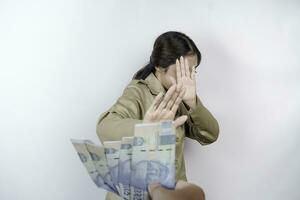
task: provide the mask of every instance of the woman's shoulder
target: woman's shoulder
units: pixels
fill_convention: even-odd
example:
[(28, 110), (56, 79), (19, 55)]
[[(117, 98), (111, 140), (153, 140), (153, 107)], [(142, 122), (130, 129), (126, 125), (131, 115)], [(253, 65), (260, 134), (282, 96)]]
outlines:
[(139, 80), (134, 79), (129, 82), (123, 91), (123, 95), (127, 96), (143, 98), (148, 95), (150, 94), (149, 87), (148, 89), (147, 81), (141, 79)]

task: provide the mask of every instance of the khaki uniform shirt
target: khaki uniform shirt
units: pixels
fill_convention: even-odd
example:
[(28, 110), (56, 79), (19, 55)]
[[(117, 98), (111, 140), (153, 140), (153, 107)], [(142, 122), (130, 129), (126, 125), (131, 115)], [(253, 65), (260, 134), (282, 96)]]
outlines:
[[(122, 96), (120, 96), (115, 104), (109, 109), (98, 117), (96, 128), (97, 134), (102, 143), (105, 141), (110, 141), (121, 140), (122, 137), (127, 136), (134, 136), (134, 125), (138, 123), (142, 123), (144, 115), (152, 103), (155, 97), (161, 92), (166, 93), (166, 92), (160, 82), (152, 72), (145, 80), (132, 80), (124, 90)], [(184, 157), (184, 140), (185, 136), (194, 139), (203, 145), (206, 145), (216, 141), (219, 133), (219, 127), (218, 123), (211, 113), (204, 107), (204, 106), (197, 95), (196, 108), (191, 111), (185, 103), (181, 102), (177, 111), (175, 118), (179, 116), (186, 115), (189, 117), (183, 126), (177, 127), (176, 132), (176, 156), (175, 160), (176, 172), (176, 180), (187, 180), (186, 175)], [(110, 200), (120, 200), (121, 198), (109, 191), (105, 199)]]

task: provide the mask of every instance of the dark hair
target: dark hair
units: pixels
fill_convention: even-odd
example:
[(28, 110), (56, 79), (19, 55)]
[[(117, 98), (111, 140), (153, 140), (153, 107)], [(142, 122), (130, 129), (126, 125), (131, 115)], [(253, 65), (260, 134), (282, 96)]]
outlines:
[(162, 34), (156, 39), (153, 48), (149, 63), (138, 71), (134, 75), (133, 79), (145, 79), (150, 73), (155, 71), (155, 66), (159, 66), (159, 67), (167, 69), (171, 65), (175, 63), (177, 58), (181, 56), (185, 56), (188, 54), (197, 54), (197, 67), (200, 63), (201, 59), (201, 54), (193, 41), (189, 37), (184, 34), (180, 32), (173, 31), (169, 31)]

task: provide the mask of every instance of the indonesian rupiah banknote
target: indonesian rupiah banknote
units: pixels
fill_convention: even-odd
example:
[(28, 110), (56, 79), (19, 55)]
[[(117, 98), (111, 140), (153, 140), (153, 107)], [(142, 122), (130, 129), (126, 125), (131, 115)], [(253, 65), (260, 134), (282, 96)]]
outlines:
[[(95, 155), (91, 155), (87, 148), (87, 146), (86, 144), (90, 145), (94, 144), (90, 141), (88, 140), (79, 140), (71, 139), (71, 141), (75, 149), (76, 150), (81, 161), (84, 165), (89, 175), (96, 185), (98, 187), (100, 187), (108, 191), (116, 193), (116, 192), (109, 184), (105, 182), (105, 179), (102, 174), (106, 172), (104, 171), (99, 172), (93, 160), (93, 159), (97, 159)], [(105, 163), (104, 163), (105, 165), (107, 164)]]
[(119, 164), (119, 183), (121, 195), (120, 196), (125, 200), (130, 200), (131, 198), (130, 184), (131, 170), (132, 149), (133, 143), (133, 137), (123, 137), (121, 143), (120, 155)]
[(171, 189), (175, 187), (175, 160), (176, 130), (173, 121), (164, 121), (155, 123), (145, 123), (135, 125), (134, 133), (134, 137), (123, 137), (121, 141), (107, 141), (103, 143), (103, 146), (97, 145), (88, 140), (80, 140), (70, 139), (77, 152), (81, 161), (84, 165), (93, 181), (97, 186), (114, 193), (118, 194), (123, 200), (145, 200), (149, 199), (148, 186), (151, 182), (159, 182), (165, 187)]

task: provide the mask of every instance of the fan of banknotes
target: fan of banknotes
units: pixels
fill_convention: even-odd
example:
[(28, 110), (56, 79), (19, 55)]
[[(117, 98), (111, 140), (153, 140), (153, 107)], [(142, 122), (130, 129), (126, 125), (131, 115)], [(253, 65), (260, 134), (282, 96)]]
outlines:
[(172, 189), (175, 187), (175, 150), (176, 140), (175, 129), (173, 121), (163, 121), (155, 123), (145, 123), (135, 125), (133, 137), (123, 137), (121, 141), (107, 141), (103, 143), (103, 146), (97, 145), (89, 140), (82, 140), (70, 139), (77, 152), (81, 161), (84, 165), (96, 186), (119, 195), (123, 200), (144, 200), (149, 199), (147, 188), (151, 182), (158, 182), (165, 187)]

